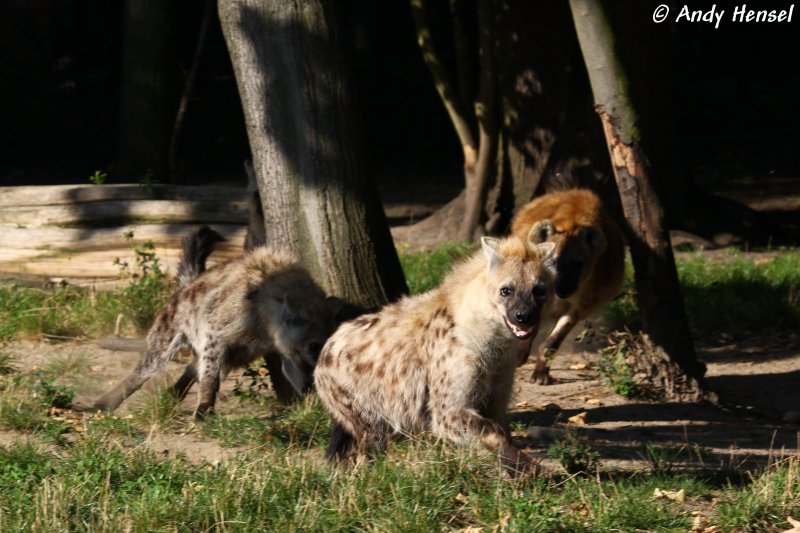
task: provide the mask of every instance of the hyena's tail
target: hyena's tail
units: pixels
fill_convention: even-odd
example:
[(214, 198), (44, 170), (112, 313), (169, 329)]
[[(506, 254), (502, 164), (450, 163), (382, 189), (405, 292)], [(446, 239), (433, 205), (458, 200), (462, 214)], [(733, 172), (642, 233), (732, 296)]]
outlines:
[(326, 459), (330, 461), (336, 460), (337, 461), (342, 460), (350, 456), (355, 445), (355, 438), (340, 424), (335, 421), (333, 428), (330, 441), (325, 454)]
[(226, 240), (221, 235), (207, 226), (203, 226), (183, 240), (183, 254), (178, 269), (178, 280), (181, 287), (187, 285), (205, 271), (207, 258), (212, 252), (216, 243)]

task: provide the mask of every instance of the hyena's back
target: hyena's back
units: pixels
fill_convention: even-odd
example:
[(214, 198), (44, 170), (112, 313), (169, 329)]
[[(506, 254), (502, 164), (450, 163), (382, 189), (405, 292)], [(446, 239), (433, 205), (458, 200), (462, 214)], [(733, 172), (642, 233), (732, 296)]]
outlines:
[[(357, 410), (362, 424), (387, 418), (393, 428), (413, 432), (430, 429), (429, 395), (430, 375), (428, 364), (432, 354), (453, 347), (452, 319), (438, 295), (427, 294), (406, 299), (386, 307), (379, 313), (365, 315), (341, 325), (328, 342), (320, 358), (315, 375), (318, 394), (330, 400), (328, 405), (340, 405), (340, 401), (351, 404), (343, 407), (348, 411)], [(433, 336), (410, 336), (409, 331), (436, 330)], [(343, 419), (352, 417), (342, 412)], [(348, 427), (351, 432), (360, 428)]]

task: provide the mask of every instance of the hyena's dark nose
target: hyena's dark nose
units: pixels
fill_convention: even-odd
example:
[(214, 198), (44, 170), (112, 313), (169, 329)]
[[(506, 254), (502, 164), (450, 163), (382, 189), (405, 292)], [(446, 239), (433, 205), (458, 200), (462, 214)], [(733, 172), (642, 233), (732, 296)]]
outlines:
[(532, 316), (531, 312), (518, 311), (515, 312), (514, 316), (517, 322), (521, 324), (525, 324), (530, 322)]

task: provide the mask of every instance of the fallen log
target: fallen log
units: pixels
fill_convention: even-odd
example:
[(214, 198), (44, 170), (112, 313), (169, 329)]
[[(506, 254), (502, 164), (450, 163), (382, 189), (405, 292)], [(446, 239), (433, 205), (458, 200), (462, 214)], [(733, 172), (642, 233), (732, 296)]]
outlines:
[[(77, 285), (103, 284), (120, 278), (120, 268), (115, 259), (133, 264), (134, 254), (130, 244), (154, 243), (156, 256), (168, 273), (175, 273), (184, 237), (201, 226), (208, 224), (225, 237), (209, 260), (209, 266), (241, 255), (248, 217), (245, 188), (220, 187), (156, 186), (149, 188), (133, 185), (59, 185), (42, 186), (0, 187), (0, 275), (51, 278), (55, 277)], [(134, 234), (131, 243), (124, 236), (128, 233)]]

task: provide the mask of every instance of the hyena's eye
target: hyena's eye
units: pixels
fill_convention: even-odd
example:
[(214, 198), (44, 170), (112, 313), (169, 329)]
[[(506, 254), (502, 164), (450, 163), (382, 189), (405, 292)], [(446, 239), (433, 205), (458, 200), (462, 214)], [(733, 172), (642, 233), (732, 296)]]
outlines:
[(506, 297), (510, 296), (513, 292), (511, 288), (507, 287), (501, 287), (499, 291), (499, 292), (502, 297)]
[(543, 298), (546, 294), (547, 290), (546, 291), (546, 286), (543, 284), (538, 284), (533, 287), (532, 292), (533, 295), (535, 299), (539, 299)]

